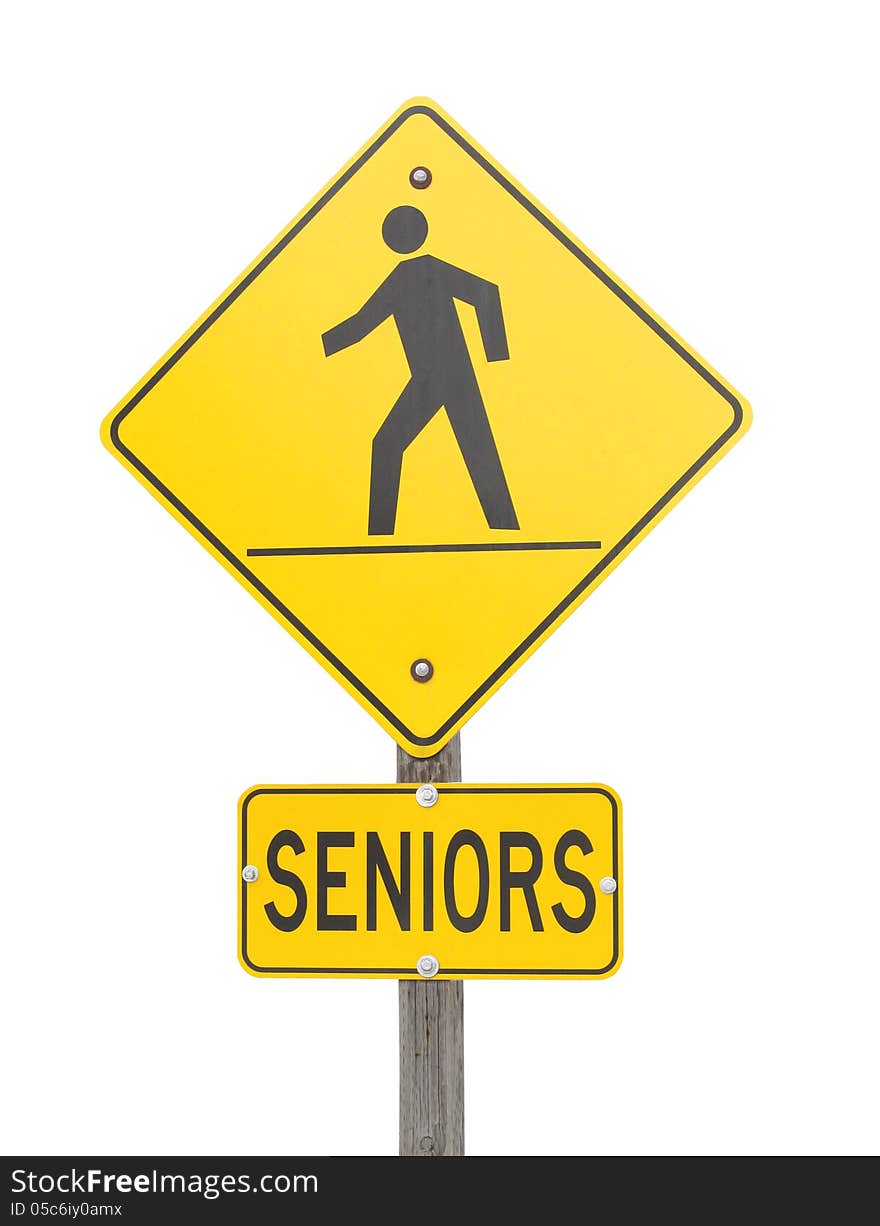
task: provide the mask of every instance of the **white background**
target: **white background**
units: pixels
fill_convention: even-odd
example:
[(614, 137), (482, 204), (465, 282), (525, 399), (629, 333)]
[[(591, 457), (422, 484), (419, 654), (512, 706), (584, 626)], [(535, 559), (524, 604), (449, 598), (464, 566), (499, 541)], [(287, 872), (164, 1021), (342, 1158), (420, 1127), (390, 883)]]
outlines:
[(754, 404), (753, 430), (463, 729), (464, 777), (470, 781), (605, 781), (625, 801), (626, 957), (620, 973), (605, 982), (470, 982), (465, 989), (467, 1151), (472, 1154), (864, 1154), (877, 1152), (877, 689), (878, 245), (876, 36), (871, 4), (391, 3), (20, 4), (2, 30), (3, 149), (2, 376), (4, 874), (2, 888), (4, 1153), (390, 1154), (397, 1145), (397, 987), (392, 981), (255, 981), (235, 961), (236, 798), (254, 782), (385, 782), (394, 778), (391, 740), (99, 445), (98, 423), (120, 397), (403, 100), (432, 95)]

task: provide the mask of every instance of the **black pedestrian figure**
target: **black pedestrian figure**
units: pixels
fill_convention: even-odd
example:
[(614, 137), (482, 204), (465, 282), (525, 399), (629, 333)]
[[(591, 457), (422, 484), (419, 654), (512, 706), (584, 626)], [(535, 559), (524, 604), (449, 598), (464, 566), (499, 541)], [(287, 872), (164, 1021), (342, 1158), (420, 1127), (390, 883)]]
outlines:
[[(445, 409), (488, 524), (492, 529), (519, 529), (516, 515), (453, 299), (464, 301), (475, 308), (487, 361), (507, 360), (509, 356), (498, 286), (428, 254), (400, 262), (358, 312), (321, 336), (327, 357), (360, 341), (388, 317), (393, 315), (412, 376), (373, 439), (368, 533), (373, 536), (394, 534), (403, 454), (439, 410)], [(418, 208), (402, 205), (389, 211), (381, 228), (384, 241), (395, 253), (408, 254), (421, 247), (429, 233), (426, 217)]]

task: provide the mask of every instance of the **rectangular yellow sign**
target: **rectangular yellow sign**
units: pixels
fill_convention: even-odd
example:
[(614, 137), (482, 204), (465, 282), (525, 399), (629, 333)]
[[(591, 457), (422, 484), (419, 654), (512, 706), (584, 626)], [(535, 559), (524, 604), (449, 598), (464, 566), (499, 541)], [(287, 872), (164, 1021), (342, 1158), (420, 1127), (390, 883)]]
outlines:
[(259, 786), (248, 791), (240, 801), (240, 960), (247, 971), (258, 976), (437, 978), (602, 978), (615, 973), (622, 958), (622, 907), (621, 804), (613, 790), (598, 784), (540, 785), (439, 784), (426, 790), (413, 783), (383, 786)]

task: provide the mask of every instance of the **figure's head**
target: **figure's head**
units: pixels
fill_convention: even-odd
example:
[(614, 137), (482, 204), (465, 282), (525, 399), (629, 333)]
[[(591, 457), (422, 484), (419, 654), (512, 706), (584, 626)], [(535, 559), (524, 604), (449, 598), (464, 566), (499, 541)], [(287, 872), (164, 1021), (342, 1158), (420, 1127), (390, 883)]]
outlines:
[(427, 236), (428, 226), (425, 216), (419, 209), (408, 205), (393, 208), (385, 217), (382, 228), (384, 242), (395, 252), (405, 254), (413, 252), (422, 246)]

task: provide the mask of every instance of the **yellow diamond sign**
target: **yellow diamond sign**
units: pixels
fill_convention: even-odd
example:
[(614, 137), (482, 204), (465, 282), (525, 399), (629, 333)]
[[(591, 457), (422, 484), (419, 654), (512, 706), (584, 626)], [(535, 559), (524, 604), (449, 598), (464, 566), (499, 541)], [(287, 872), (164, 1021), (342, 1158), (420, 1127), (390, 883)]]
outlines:
[(751, 413), (740, 396), (431, 101), (415, 99), (400, 110), (105, 419), (103, 440), (122, 462), (410, 753), (433, 755), (747, 428)]

